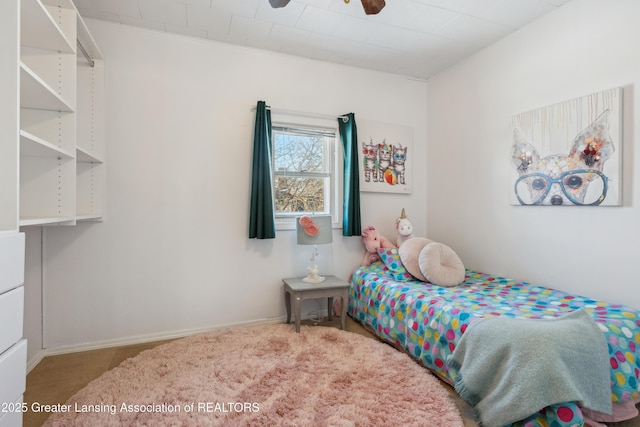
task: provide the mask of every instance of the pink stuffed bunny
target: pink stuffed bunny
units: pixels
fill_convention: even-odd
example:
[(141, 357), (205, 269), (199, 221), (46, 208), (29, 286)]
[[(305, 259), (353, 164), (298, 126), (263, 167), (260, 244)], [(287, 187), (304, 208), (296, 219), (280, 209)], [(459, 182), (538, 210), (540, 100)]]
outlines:
[(368, 265), (380, 259), (378, 253), (378, 248), (394, 248), (396, 247), (390, 240), (379, 234), (375, 228), (370, 226), (363, 230), (361, 235), (366, 249), (366, 251), (363, 259), (361, 265)]

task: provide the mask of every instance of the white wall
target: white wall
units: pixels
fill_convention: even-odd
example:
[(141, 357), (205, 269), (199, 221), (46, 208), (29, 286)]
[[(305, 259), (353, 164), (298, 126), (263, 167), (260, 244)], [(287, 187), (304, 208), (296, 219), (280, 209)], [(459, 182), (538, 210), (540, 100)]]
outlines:
[[(415, 158), (426, 158), (427, 83), (390, 75), (96, 21), (87, 23), (105, 58), (107, 130), (107, 220), (103, 223), (45, 229), (44, 340), (48, 349), (69, 349), (154, 338), (231, 324), (283, 318), (285, 312), (281, 278), (306, 274), (309, 253), (299, 251), (292, 231), (279, 231), (276, 240), (247, 239), (251, 156), (255, 103), (262, 99), (275, 108), (335, 115), (351, 112), (358, 118), (412, 126)], [(413, 195), (367, 194), (362, 195), (363, 225), (374, 225), (390, 238), (395, 238), (394, 221), (404, 206), (419, 234), (426, 232), (426, 168), (415, 164)], [(342, 237), (341, 230), (334, 230), (334, 244), (321, 250), (320, 261), (324, 271), (346, 279), (361, 260), (364, 250), (360, 237)]]
[[(640, 229), (638, 170), (640, 155), (637, 130), (640, 122), (636, 107), (639, 101), (640, 59), (638, 54), (640, 2), (633, 0), (575, 0), (429, 81), (428, 113), (427, 192), (427, 229), (431, 238), (448, 243), (457, 250), (467, 267), (511, 277), (640, 308), (640, 293), (637, 277)], [(511, 136), (511, 117), (515, 114), (615, 87), (624, 87), (623, 207), (532, 207), (510, 206), (508, 200)]]

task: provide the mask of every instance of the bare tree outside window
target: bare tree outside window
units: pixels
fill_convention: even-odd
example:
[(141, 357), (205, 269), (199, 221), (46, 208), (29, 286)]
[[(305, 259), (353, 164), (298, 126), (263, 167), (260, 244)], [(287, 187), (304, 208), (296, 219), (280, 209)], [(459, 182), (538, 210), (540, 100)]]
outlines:
[(286, 216), (286, 214), (317, 212), (330, 213), (331, 155), (335, 134), (322, 130), (294, 128), (273, 126), (274, 153), (274, 190), (276, 215)]

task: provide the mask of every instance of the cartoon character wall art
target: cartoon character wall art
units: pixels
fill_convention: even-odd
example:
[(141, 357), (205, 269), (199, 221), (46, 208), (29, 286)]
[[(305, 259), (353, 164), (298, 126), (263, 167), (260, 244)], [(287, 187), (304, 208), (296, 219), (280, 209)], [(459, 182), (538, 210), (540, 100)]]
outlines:
[(378, 181), (378, 146), (371, 140), (369, 144), (363, 142), (362, 147), (362, 151), (364, 159), (363, 163), (364, 177), (365, 182), (370, 182), (372, 179), (374, 183)]
[(374, 122), (360, 121), (358, 127), (361, 163), (360, 182), (360, 191), (410, 193), (411, 189), (410, 182), (410, 156), (412, 152), (409, 148), (411, 141), (411, 129), (407, 127), (385, 124)]
[[(620, 89), (613, 89), (514, 117), (513, 141), (511, 149), (511, 166), (516, 175), (511, 185), (511, 204), (542, 206), (584, 206), (619, 205), (620, 196), (620, 176), (621, 122)], [(528, 130), (529, 137), (525, 136), (523, 128)], [(565, 140), (558, 144), (558, 139)]]
[(393, 163), (398, 183), (401, 184), (406, 184), (405, 175), (405, 164), (407, 156), (407, 147), (402, 148), (402, 144), (398, 146), (393, 146)]
[(385, 179), (385, 174), (389, 169), (393, 167), (392, 160), (392, 145), (386, 143), (386, 139), (379, 144), (378, 151), (379, 158), (378, 163), (378, 171), (379, 181), (383, 182)]

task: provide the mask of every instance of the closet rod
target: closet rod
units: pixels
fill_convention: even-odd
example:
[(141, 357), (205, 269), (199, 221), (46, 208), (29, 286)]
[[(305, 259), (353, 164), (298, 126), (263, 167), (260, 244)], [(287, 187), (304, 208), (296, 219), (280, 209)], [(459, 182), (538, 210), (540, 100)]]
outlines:
[(81, 43), (79, 39), (77, 39), (77, 45), (83, 55), (87, 60), (88, 61), (90, 66), (93, 67), (94, 67), (94, 61), (89, 55)]
[[(334, 116), (326, 114), (315, 113), (298, 111), (294, 110), (277, 109), (271, 108), (273, 107), (267, 105), (266, 108), (271, 111), (278, 114), (282, 114), (298, 116), (315, 118), (328, 119), (335, 119), (339, 118), (346, 122), (348, 119), (348, 117), (343, 115), (338, 116)], [(255, 111), (256, 107), (254, 106), (251, 111)]]

